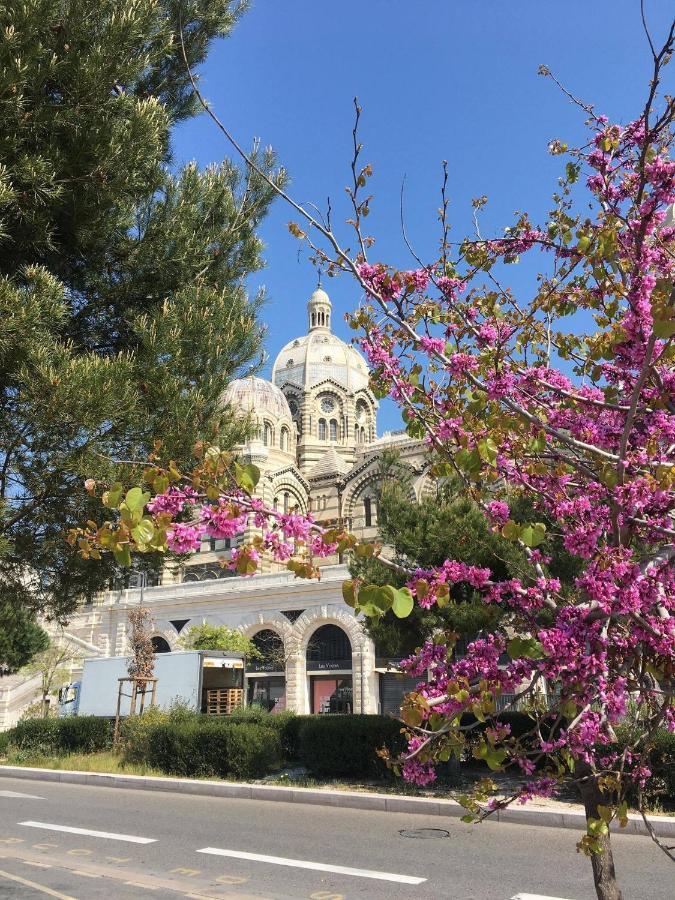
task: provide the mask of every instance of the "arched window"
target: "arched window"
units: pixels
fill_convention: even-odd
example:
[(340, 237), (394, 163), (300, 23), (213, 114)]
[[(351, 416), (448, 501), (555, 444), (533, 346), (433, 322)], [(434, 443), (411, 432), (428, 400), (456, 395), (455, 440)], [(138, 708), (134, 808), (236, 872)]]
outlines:
[(268, 671), (285, 671), (284, 647), (283, 642), (279, 634), (271, 629), (263, 629), (255, 634), (252, 638), (252, 642), (262, 655), (258, 668)]
[(351, 668), (352, 647), (348, 635), (339, 626), (332, 624), (327, 624), (320, 627), (312, 634), (308, 643), (306, 657), (309, 669), (312, 663), (337, 661), (344, 662), (346, 668)]
[(312, 319), (312, 326), (313, 328), (316, 324), (316, 313), (313, 312), (311, 317)]
[(289, 448), (289, 432), (286, 427), (282, 427), (280, 434), (280, 446), (281, 450), (287, 452)]
[(362, 444), (364, 444), (366, 440), (366, 435), (365, 430), (363, 427), (360, 429), (359, 442)]
[(171, 652), (171, 648), (168, 642), (163, 637), (159, 636), (154, 636), (151, 640), (152, 645), (155, 653), (166, 653)]
[(337, 422), (335, 419), (331, 419), (329, 424), (330, 430), (330, 441), (337, 441)]
[(319, 419), (318, 426), (318, 434), (319, 440), (325, 441), (327, 438), (327, 427), (325, 419)]
[(371, 497), (364, 497), (364, 511), (365, 527), (371, 527), (373, 524), (373, 505)]
[(274, 496), (273, 505), (276, 510), (280, 509), (279, 508), (279, 498), (277, 495), (275, 498)]
[(272, 426), (266, 422), (264, 426), (264, 434), (263, 441), (265, 446), (273, 446), (273, 433)]
[(288, 514), (289, 510), (290, 502), (290, 496), (288, 492), (285, 492), (283, 496), (283, 510), (284, 514)]
[(327, 506), (327, 497), (324, 495), (322, 498), (322, 509), (325, 510)]
[(355, 424), (354, 429), (354, 440), (358, 445), (359, 439), (359, 426)]

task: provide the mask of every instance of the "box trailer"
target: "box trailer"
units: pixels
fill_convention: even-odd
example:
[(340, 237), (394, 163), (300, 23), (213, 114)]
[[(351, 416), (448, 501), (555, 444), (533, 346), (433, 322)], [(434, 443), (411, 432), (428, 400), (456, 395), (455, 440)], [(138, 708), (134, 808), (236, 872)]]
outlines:
[[(195, 650), (163, 653), (155, 656), (156, 706), (167, 709), (177, 702), (199, 712), (215, 715), (226, 715), (245, 702), (244, 682), (245, 658), (243, 654), (220, 651)], [(129, 657), (102, 657), (85, 659), (81, 680), (64, 686), (59, 693), (59, 712), (60, 716), (81, 715), (93, 715), (114, 718), (116, 714), (121, 679), (128, 678)], [(131, 683), (122, 682), (123, 695), (120, 710), (121, 715), (129, 715)], [(151, 696), (148, 692), (146, 699), (146, 709)]]

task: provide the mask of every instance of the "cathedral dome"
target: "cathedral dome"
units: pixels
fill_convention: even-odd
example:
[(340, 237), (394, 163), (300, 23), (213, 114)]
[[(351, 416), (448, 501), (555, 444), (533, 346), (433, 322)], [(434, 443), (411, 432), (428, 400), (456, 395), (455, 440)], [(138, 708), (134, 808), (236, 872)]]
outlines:
[(287, 343), (278, 355), (273, 366), (272, 381), (279, 387), (288, 384), (305, 391), (330, 378), (351, 393), (368, 388), (369, 376), (367, 365), (358, 351), (330, 331), (331, 301), (323, 289), (317, 288), (308, 301), (308, 333)]
[(252, 413), (260, 420), (270, 418), (276, 421), (291, 419), (291, 413), (286, 398), (280, 389), (270, 381), (254, 376), (232, 381), (228, 386), (223, 396), (224, 402), (230, 405), (237, 411), (245, 414)]

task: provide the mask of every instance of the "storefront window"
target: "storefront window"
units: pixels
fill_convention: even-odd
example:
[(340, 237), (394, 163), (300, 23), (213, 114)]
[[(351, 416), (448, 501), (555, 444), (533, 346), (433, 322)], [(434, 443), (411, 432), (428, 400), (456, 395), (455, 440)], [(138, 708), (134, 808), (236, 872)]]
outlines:
[(320, 676), (311, 676), (311, 712), (315, 714), (351, 714), (353, 710), (353, 700), (352, 675), (335, 677), (318, 675)]
[(249, 676), (247, 680), (248, 684), (248, 704), (257, 705), (272, 713), (279, 712), (285, 709), (285, 678), (281, 676), (257, 677)]
[(352, 656), (351, 645), (347, 635), (338, 625), (326, 624), (318, 629), (310, 638), (307, 648), (307, 671), (309, 676), (310, 709), (313, 714), (349, 714), (353, 713)]

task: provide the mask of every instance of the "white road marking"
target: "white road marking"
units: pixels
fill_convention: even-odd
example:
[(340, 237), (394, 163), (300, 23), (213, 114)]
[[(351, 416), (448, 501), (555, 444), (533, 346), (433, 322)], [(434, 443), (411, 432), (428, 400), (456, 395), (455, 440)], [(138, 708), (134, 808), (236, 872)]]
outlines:
[(11, 798), (19, 798), (28, 799), (45, 800), (46, 798), (41, 797), (24, 793), (17, 792), (4, 790), (0, 790), (0, 797)]
[(147, 838), (133, 835), (113, 833), (74, 827), (50, 823), (46, 823), (34, 821), (25, 821), (17, 824), (23, 826), (30, 827), (73, 834), (97, 837), (107, 839), (143, 844), (148, 844), (156, 841), (158, 839)]
[(566, 898), (551, 897), (547, 895), (543, 895), (526, 893), (519, 893), (513, 896), (510, 900), (566, 900)]
[(426, 878), (417, 877), (364, 869), (293, 859), (239, 851), (208, 847), (196, 851), (202, 853), (286, 866), (360, 877), (417, 885), (426, 882)]

